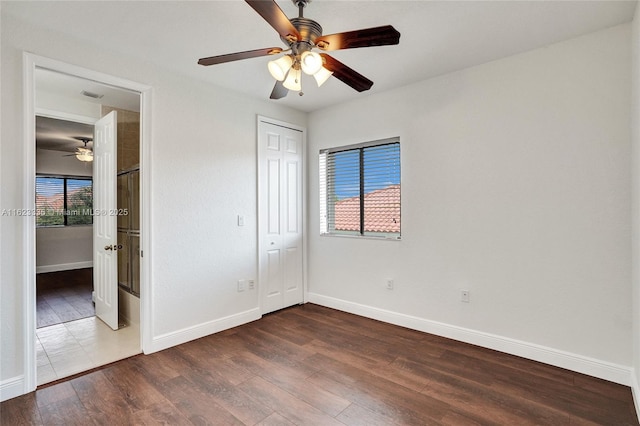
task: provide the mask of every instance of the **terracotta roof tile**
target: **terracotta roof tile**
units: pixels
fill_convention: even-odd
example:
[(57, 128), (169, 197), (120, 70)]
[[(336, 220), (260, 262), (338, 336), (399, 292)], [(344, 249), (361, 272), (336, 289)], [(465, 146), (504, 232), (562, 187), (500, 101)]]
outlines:
[[(401, 186), (397, 184), (365, 194), (364, 206), (365, 212), (365, 232), (385, 232), (400, 233), (400, 208)], [(360, 225), (359, 210), (360, 212), (360, 197), (351, 197), (339, 201), (335, 203), (335, 229), (343, 231), (359, 231)]]

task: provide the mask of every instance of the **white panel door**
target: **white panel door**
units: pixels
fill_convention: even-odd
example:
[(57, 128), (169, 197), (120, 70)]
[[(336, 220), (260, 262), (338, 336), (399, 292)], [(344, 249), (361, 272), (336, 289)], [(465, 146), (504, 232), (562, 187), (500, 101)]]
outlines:
[(303, 160), (302, 149), (302, 132), (262, 121), (259, 121), (258, 140), (259, 236), (259, 287), (261, 291), (261, 307), (264, 314), (303, 302), (303, 260), (302, 171)]
[(94, 152), (93, 177), (93, 190), (94, 194), (93, 207), (94, 211), (93, 224), (94, 296), (96, 316), (114, 330), (118, 330), (118, 323), (117, 242), (117, 187), (116, 183), (117, 135), (117, 113), (113, 111), (95, 123), (93, 148)]

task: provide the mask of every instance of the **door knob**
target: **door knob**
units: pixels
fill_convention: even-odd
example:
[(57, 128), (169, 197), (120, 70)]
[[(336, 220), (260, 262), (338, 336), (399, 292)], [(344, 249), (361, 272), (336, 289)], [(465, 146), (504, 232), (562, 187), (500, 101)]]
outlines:
[(110, 250), (112, 250), (115, 248), (111, 245), (108, 245), (103, 248), (108, 251)]

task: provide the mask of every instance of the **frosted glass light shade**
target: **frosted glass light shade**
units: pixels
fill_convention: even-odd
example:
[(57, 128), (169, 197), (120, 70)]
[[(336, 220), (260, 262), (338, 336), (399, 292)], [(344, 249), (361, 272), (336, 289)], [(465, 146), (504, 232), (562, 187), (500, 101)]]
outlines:
[(309, 75), (313, 75), (317, 72), (322, 68), (322, 57), (317, 53), (309, 51), (305, 51), (307, 52), (302, 53), (300, 61), (301, 61), (301, 65), (302, 71)]
[(288, 70), (291, 68), (292, 63), (292, 59), (288, 54), (278, 59), (268, 62), (268, 69), (273, 78), (279, 81), (283, 81), (284, 80)]
[(294, 91), (301, 91), (301, 70), (297, 69), (291, 68), (284, 82), (283, 81), (283, 86), (288, 89)]
[(317, 72), (313, 74), (318, 86), (319, 87), (327, 81), (327, 80), (333, 73), (334, 72), (330, 71), (323, 67), (321, 67)]
[(79, 148), (78, 151), (75, 156), (80, 161), (86, 162), (90, 162), (93, 161), (93, 153), (91, 150), (87, 149)]

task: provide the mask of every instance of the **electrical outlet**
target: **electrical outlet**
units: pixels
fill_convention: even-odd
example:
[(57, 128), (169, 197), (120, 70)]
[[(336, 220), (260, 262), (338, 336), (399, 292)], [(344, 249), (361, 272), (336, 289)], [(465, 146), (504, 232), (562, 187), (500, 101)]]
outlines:
[(461, 295), (461, 302), (469, 303), (470, 301), (470, 294), (469, 290), (461, 290), (460, 297)]
[(389, 290), (393, 290), (394, 288), (394, 280), (390, 279), (388, 279), (386, 283), (386, 288)]
[(245, 289), (245, 280), (239, 280), (237, 286), (237, 291), (239, 292), (243, 292)]
[(248, 289), (250, 290), (254, 290), (255, 288), (255, 281), (253, 280), (248, 280)]

